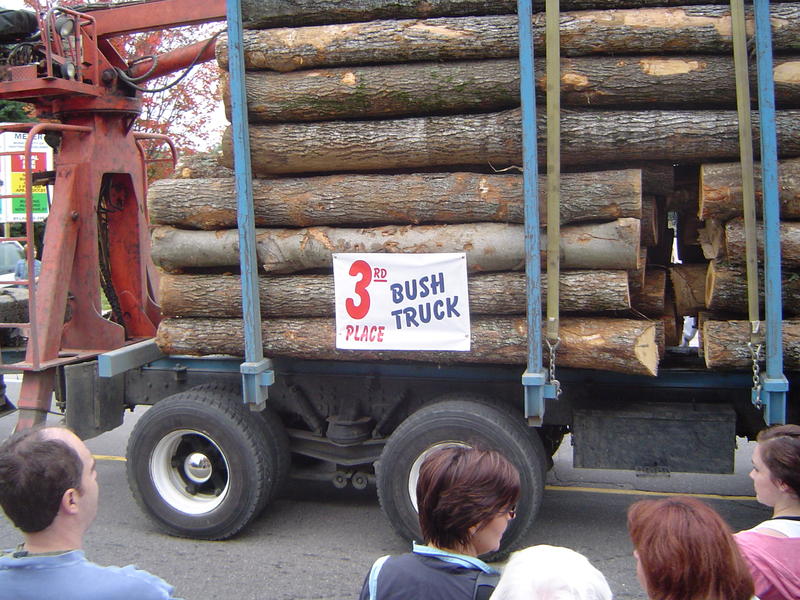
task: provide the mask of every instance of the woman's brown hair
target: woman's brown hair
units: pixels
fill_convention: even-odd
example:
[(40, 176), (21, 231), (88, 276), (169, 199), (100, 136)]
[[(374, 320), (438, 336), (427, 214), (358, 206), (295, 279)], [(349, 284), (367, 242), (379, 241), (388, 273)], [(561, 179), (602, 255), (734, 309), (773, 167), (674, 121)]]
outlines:
[(771, 427), (760, 432), (756, 438), (759, 443), (761, 458), (773, 477), (789, 486), (795, 495), (800, 499), (800, 425), (789, 424)]
[(734, 540), (730, 528), (716, 512), (704, 503), (690, 497), (672, 497), (656, 500), (645, 500), (634, 503), (628, 510), (628, 529), (646, 581), (648, 597), (652, 600), (749, 600), (754, 592), (751, 576)]
[(425, 542), (444, 549), (451, 549), (468, 544), (470, 537), (470, 527), (480, 524), (515, 505), (519, 495), (520, 481), (518, 470), (504, 457), (494, 450), (483, 450), (459, 446), (453, 446), (436, 450), (426, 457), (420, 468), (416, 491), (420, 526)]

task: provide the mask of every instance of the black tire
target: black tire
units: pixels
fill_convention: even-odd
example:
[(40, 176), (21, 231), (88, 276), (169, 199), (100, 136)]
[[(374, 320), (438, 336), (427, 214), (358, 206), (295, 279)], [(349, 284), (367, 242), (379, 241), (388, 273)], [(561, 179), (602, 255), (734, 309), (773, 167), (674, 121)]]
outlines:
[[(210, 540), (228, 539), (247, 526), (263, 507), (275, 481), (276, 465), (256, 420), (248, 416), (246, 407), (205, 391), (189, 390), (161, 400), (147, 411), (137, 423), (130, 436), (127, 449), (127, 473), (129, 485), (138, 504), (163, 530), (172, 535)], [(195, 458), (194, 473), (187, 463)]]
[[(263, 433), (267, 446), (276, 466), (274, 482), (265, 498), (266, 503), (270, 503), (285, 486), (289, 477), (291, 462), (288, 435), (279, 416), (269, 405), (269, 400), (264, 410), (257, 412), (246, 409), (247, 414), (256, 421)], [(222, 383), (210, 383), (194, 387), (190, 391), (201, 392), (223, 398), (228, 402), (242, 404), (241, 389), (233, 385)]]
[(424, 407), (412, 414), (392, 433), (376, 465), (377, 487), (382, 509), (397, 533), (407, 540), (422, 541), (415, 504), (415, 491), (416, 473), (424, 455), (438, 445), (456, 443), (498, 450), (516, 466), (520, 473), (521, 489), (516, 518), (510, 523), (502, 539), (499, 551), (485, 558), (495, 559), (509, 551), (528, 532), (541, 505), (546, 472), (545, 453), (539, 437), (530, 435), (521, 418), (517, 420), (505, 411), (478, 399), (456, 400), (448, 398)]

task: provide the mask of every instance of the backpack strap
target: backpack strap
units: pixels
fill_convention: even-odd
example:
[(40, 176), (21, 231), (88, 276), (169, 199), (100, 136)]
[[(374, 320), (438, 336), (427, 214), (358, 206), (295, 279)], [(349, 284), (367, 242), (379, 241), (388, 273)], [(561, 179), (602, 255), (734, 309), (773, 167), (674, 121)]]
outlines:
[[(498, 573), (488, 573), (481, 571), (476, 578), (473, 596), (473, 600), (488, 600), (494, 591), (498, 583), (500, 576)], [(375, 600), (372, 597), (371, 600)]]
[(370, 600), (377, 600), (378, 597), (377, 592), (377, 582), (379, 573), (383, 565), (390, 556), (389, 554), (376, 560), (371, 568), (368, 581), (369, 595)]

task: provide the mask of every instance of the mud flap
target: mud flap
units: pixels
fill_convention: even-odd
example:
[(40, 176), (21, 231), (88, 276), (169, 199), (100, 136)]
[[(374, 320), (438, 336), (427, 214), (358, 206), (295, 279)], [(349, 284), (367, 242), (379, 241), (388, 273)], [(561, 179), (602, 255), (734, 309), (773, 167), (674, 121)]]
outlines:
[(63, 367), (65, 411), (65, 423), (82, 439), (88, 439), (120, 426), (123, 422), (125, 406), (124, 401), (124, 374), (106, 378), (99, 378), (97, 360)]

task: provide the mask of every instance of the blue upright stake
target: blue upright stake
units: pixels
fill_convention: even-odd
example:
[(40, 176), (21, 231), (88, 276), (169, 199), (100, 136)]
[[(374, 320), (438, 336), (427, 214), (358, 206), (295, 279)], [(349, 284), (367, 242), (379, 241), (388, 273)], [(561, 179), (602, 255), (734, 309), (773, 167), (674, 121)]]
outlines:
[(765, 409), (765, 419), (768, 424), (785, 423), (786, 413), (786, 394), (788, 382), (783, 372), (782, 339), (780, 220), (778, 196), (777, 143), (776, 136), (772, 44), (768, 0), (755, 0), (754, 4), (757, 63), (763, 200), (765, 281), (766, 357), (766, 372), (761, 379), (762, 392), (761, 399)]
[(527, 295), (528, 354), (527, 369), (521, 378), (525, 393), (524, 414), (534, 426), (540, 424), (544, 413), (546, 374), (543, 369), (542, 346), (540, 235), (538, 183), (537, 118), (533, 59), (532, 12), (532, 0), (518, 0), (519, 36), (520, 94), (521, 99), (522, 117), (523, 177)]
[(245, 350), (245, 362), (241, 364), (244, 402), (255, 409), (263, 408), (267, 397), (267, 388), (274, 380), (271, 361), (263, 357), (258, 271), (255, 235), (255, 220), (252, 199), (252, 175), (244, 71), (243, 32), (240, 0), (227, 0), (228, 45), (232, 130), (239, 239)]

